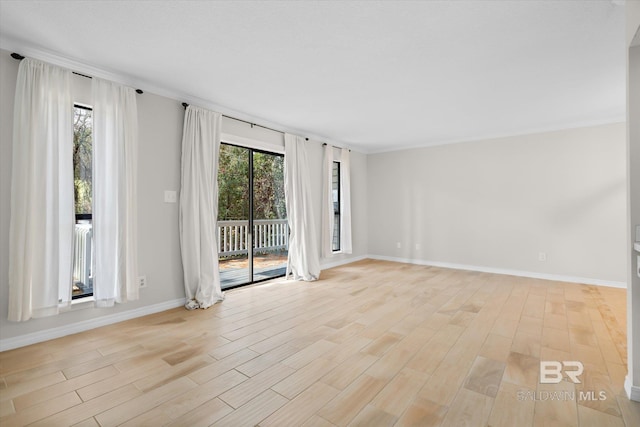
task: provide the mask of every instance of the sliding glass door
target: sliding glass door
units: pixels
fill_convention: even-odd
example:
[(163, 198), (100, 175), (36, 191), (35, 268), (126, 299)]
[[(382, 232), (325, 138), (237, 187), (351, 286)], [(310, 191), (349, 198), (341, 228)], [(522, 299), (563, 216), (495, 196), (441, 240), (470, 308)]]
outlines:
[(284, 158), (280, 155), (221, 143), (218, 175), (219, 193), (218, 225), (219, 259), (222, 289), (227, 289), (284, 275), (286, 268), (289, 232), (286, 216), (284, 193)]

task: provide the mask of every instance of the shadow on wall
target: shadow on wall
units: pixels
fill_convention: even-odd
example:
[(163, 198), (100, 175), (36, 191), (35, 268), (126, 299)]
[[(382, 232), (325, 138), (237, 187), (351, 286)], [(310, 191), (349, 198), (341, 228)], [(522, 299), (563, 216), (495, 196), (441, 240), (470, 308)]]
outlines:
[(564, 227), (576, 223), (576, 214), (580, 212), (588, 212), (606, 205), (611, 205), (608, 202), (620, 197), (625, 199), (626, 195), (626, 184), (625, 180), (619, 180), (608, 184), (595, 191), (591, 192), (584, 196), (574, 197), (569, 194), (565, 201), (554, 210), (549, 213), (549, 219), (548, 223), (558, 227)]

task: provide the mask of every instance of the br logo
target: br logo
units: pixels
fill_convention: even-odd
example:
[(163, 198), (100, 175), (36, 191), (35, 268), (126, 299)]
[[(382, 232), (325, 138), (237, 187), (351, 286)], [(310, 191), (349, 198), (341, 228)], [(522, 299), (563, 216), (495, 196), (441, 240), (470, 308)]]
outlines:
[[(578, 361), (565, 361), (561, 362), (557, 361), (540, 361), (540, 383), (545, 384), (556, 384), (561, 382), (563, 377), (563, 371), (570, 380), (577, 384), (581, 383), (578, 377), (583, 373), (584, 367), (582, 363)], [(566, 369), (568, 368), (576, 368), (574, 369)]]

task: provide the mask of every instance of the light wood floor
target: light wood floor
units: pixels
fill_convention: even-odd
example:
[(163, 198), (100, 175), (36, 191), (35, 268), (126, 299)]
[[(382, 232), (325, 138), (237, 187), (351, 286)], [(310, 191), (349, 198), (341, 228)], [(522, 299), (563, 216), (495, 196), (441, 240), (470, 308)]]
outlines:
[[(228, 292), (225, 301), (207, 310), (191, 311), (177, 309), (0, 354), (0, 425), (161, 426), (333, 426), (477, 425), (506, 426), (549, 425), (590, 426), (640, 426), (640, 405), (624, 398), (623, 383), (626, 373), (625, 290), (376, 261), (363, 261), (323, 272), (320, 282), (278, 282)], [(539, 384), (539, 360), (578, 360), (586, 365), (580, 383)], [(603, 391), (607, 400), (587, 400), (592, 391), (597, 399)]]

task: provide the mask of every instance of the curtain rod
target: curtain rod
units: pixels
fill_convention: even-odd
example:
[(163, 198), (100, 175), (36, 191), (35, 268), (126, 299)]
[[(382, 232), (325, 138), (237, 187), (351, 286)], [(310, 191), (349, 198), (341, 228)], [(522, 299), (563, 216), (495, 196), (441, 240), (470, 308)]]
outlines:
[[(11, 57), (15, 59), (20, 61), (25, 58), (24, 56), (14, 52), (15, 53), (11, 53)], [(79, 72), (72, 71), (73, 74), (83, 77), (87, 78), (92, 79), (92, 76), (87, 75), (79, 73)], [(136, 93), (141, 94), (145, 93), (140, 89), (135, 89)]]
[[(321, 144), (324, 146), (325, 146), (329, 145), (326, 143)], [(334, 148), (343, 148), (341, 147), (335, 147), (334, 145)], [(351, 149), (348, 149), (349, 152), (351, 152)]]
[[(257, 126), (266, 129), (283, 134), (285, 134), (285, 132), (268, 127), (258, 124), (253, 123), (245, 120), (225, 115), (222, 115), (223, 117), (234, 120), (246, 123), (251, 125), (251, 127)], [(186, 109), (189, 105), (189, 104), (183, 101), (182, 106)], [(310, 138), (305, 138), (306, 141), (310, 140), (308, 139)]]

